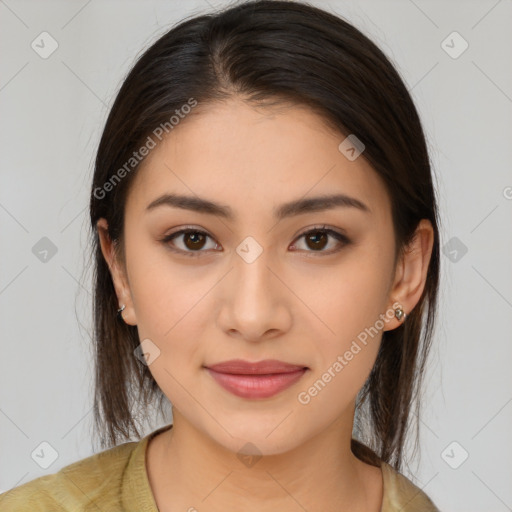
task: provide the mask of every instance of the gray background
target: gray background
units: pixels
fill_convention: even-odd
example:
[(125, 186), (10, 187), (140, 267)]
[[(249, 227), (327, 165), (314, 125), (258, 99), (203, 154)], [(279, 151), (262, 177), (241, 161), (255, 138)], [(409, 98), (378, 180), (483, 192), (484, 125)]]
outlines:
[[(113, 97), (135, 57), (173, 24), (188, 15), (227, 4), (219, 1), (30, 1), (0, 0), (0, 141), (0, 236), (0, 324), (2, 355), (0, 363), (0, 492), (61, 468), (93, 453), (90, 434), (92, 424), (90, 326), (91, 278), (87, 259), (88, 199), (94, 153)], [(512, 509), (512, 383), (510, 378), (512, 311), (512, 144), (511, 1), (362, 1), (310, 2), (342, 15), (368, 35), (392, 58), (407, 83), (422, 116), (437, 177), (442, 223), (442, 283), (439, 321), (424, 390), (424, 411), (421, 423), (421, 457), (402, 472), (428, 493), (443, 511), (505, 512)], [(51, 39), (39, 35), (46, 30), (59, 46), (48, 58), (43, 58), (30, 45), (51, 49)], [(43, 452), (57, 457), (48, 468), (41, 468), (35, 454)], [(161, 424), (149, 423), (147, 433)]]

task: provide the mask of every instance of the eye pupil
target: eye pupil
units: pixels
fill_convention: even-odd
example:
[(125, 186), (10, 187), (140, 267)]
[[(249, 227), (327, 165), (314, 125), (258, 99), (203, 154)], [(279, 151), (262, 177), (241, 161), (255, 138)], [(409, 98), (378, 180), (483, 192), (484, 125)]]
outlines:
[(319, 249), (317, 248), (323, 249), (327, 243), (327, 239), (328, 237), (326, 233), (321, 231), (318, 231), (313, 233), (306, 237), (308, 241), (313, 241), (313, 248)]
[[(201, 248), (204, 246), (205, 236), (199, 233), (195, 232), (191, 232), (189, 233), (184, 233), (184, 237), (185, 245), (190, 249), (196, 249)], [(192, 239), (192, 245), (190, 245), (186, 242), (191, 239)]]

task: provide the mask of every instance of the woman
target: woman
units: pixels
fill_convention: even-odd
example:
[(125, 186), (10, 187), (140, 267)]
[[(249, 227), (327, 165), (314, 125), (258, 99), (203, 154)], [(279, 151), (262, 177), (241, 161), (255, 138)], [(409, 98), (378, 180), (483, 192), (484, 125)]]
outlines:
[[(425, 139), (415, 106), (393, 65), (372, 42), (347, 22), (315, 7), (288, 1), (245, 2), (217, 13), (189, 18), (162, 36), (138, 60), (121, 87), (107, 121), (98, 150), (90, 204), (95, 270), (96, 423), (104, 451), (1, 495), (2, 510), (117, 510), (122, 511), (229, 510), (438, 511), (431, 499), (400, 472), (412, 402), (417, 398), (434, 326), (439, 276), (439, 235), (436, 200)], [(172, 402), (173, 422), (140, 439), (135, 407), (143, 417), (148, 404)], [(139, 440), (125, 443), (133, 432)]]

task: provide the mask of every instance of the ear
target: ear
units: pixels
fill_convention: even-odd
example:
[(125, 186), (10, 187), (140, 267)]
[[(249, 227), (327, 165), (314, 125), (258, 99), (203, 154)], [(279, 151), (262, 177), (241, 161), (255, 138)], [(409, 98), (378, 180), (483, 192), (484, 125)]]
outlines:
[[(432, 225), (428, 219), (422, 219), (419, 223), (413, 238), (397, 266), (396, 272), (390, 294), (391, 303), (389, 304), (388, 309), (399, 304), (406, 314), (410, 314), (420, 299), (424, 289), (434, 241), (434, 231)], [(394, 329), (403, 323), (404, 320), (399, 320), (395, 316), (387, 322), (384, 331)]]
[(119, 304), (120, 309), (124, 303), (125, 307), (121, 314), (125, 323), (131, 325), (137, 325), (136, 317), (129, 285), (128, 280), (122, 265), (116, 256), (114, 244), (110, 238), (108, 231), (108, 224), (105, 218), (100, 218), (96, 224), (102, 253), (108, 265)]

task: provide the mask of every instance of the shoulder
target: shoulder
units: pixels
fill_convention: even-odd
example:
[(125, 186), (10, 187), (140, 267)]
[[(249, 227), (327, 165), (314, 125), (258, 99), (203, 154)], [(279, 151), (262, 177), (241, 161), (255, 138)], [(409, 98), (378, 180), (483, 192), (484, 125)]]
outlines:
[(0, 509), (4, 512), (20, 512), (28, 510), (32, 512), (61, 512), (66, 511), (81, 512), (103, 510), (112, 510), (119, 498), (119, 490), (122, 484), (123, 475), (131, 454), (138, 443), (131, 441), (98, 453), (64, 467), (54, 474), (42, 476), (8, 491), (0, 495)]
[(382, 460), (381, 464), (384, 484), (383, 503), (381, 512), (393, 512), (397, 511), (406, 512), (440, 512), (440, 511), (426, 493), (405, 476), (395, 470), (392, 466)]

